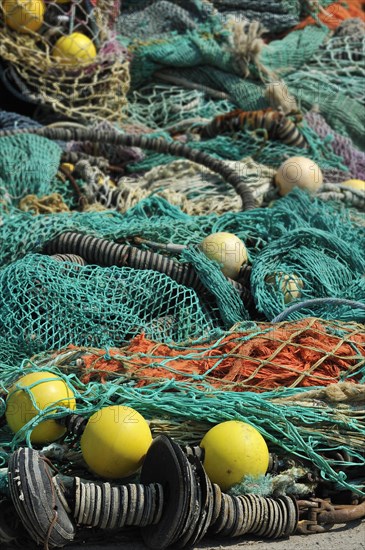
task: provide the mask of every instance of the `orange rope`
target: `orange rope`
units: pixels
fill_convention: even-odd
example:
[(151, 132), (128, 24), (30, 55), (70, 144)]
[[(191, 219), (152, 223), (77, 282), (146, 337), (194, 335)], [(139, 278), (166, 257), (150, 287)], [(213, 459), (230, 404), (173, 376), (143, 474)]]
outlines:
[(326, 386), (339, 380), (343, 373), (365, 361), (365, 331), (346, 329), (342, 327), (343, 337), (330, 334), (324, 323), (314, 319), (304, 319), (299, 321), (272, 325), (263, 323), (259, 325), (260, 334), (249, 332), (230, 333), (218, 343), (196, 344), (188, 348), (181, 346), (172, 347), (149, 340), (142, 334), (133, 339), (127, 347), (122, 350), (115, 349), (108, 351), (112, 359), (106, 360), (104, 356), (86, 353), (83, 359), (86, 371), (82, 380), (87, 383), (91, 377), (96, 377), (104, 381), (111, 372), (122, 374), (127, 377), (137, 380), (137, 386), (143, 386), (162, 379), (188, 380), (201, 386), (201, 379), (220, 390), (225, 389), (239, 391), (250, 389), (254, 391), (270, 390), (281, 386), (290, 387)]
[[(329, 29), (334, 30), (344, 21), (351, 18), (359, 18), (365, 21), (365, 16), (363, 7), (365, 6), (365, 0), (348, 0), (341, 2), (336, 2), (325, 8), (319, 8), (318, 17)], [(313, 17), (309, 16), (296, 26), (293, 30), (301, 29), (309, 25), (317, 24), (316, 20)]]

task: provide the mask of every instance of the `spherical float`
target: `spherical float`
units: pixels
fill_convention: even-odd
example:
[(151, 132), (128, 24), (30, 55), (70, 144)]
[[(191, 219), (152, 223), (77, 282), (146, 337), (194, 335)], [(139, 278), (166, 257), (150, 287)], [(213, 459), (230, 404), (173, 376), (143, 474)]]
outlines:
[[(13, 386), (9, 392), (6, 403), (6, 410), (5, 414), (8, 425), (13, 432), (17, 432), (32, 419), (39, 414), (39, 410), (43, 410), (48, 407), (65, 407), (74, 410), (76, 406), (75, 396), (72, 390), (62, 378), (56, 374), (48, 371), (39, 371), (30, 373), (20, 378)], [(66, 429), (58, 424), (54, 419), (44, 420), (34, 428), (31, 434), (31, 443), (49, 443), (55, 441), (65, 434)]]
[(286, 274), (282, 272), (278, 272), (268, 276), (264, 279), (268, 284), (273, 285), (276, 292), (279, 291), (283, 293), (284, 297), (284, 303), (287, 304), (296, 299), (301, 297), (301, 291), (304, 286), (302, 279), (295, 274)]
[(356, 179), (351, 179), (342, 183), (342, 185), (349, 187), (353, 189), (365, 192), (365, 181)]
[(71, 173), (71, 175), (75, 168), (75, 165), (70, 163), (62, 163), (60, 166), (61, 169), (65, 170), (70, 173)]
[(314, 193), (322, 186), (323, 180), (323, 175), (319, 166), (312, 160), (305, 157), (301, 157), (292, 157), (285, 161), (279, 168), (275, 177), (275, 182), (279, 190), (279, 194), (283, 196), (287, 194), (296, 187), (300, 188), (309, 192), (310, 193)]
[(210, 235), (205, 238), (200, 245), (200, 248), (207, 257), (220, 263), (222, 272), (226, 276), (232, 279), (237, 279), (239, 275), (241, 266), (247, 261), (248, 257), (247, 250), (243, 242), (234, 234), (226, 232), (218, 232)]
[(240, 421), (227, 421), (214, 426), (203, 438), (199, 446), (204, 449), (204, 468), (211, 481), (218, 484), (222, 490), (227, 490), (234, 485), (242, 481), (244, 477), (249, 475), (255, 477), (266, 474), (269, 463), (269, 453), (267, 445), (264, 439), (256, 429), (248, 424)]
[(96, 49), (90, 38), (83, 34), (78, 32), (75, 32), (69, 35), (63, 36), (57, 40), (52, 51), (52, 57), (59, 62), (72, 65), (78, 65), (83, 63), (92, 61), (97, 55)]
[(37, 32), (42, 25), (44, 16), (45, 8), (44, 0), (4, 0), (2, 3), (2, 10), (4, 14), (4, 21), (10, 28), (20, 33), (29, 33), (30, 31)]
[(91, 415), (81, 438), (81, 448), (83, 457), (90, 470), (101, 477), (111, 479), (117, 479), (129, 476), (135, 473), (140, 467), (152, 441), (151, 431), (147, 422), (140, 413), (129, 407), (116, 405), (104, 408)]

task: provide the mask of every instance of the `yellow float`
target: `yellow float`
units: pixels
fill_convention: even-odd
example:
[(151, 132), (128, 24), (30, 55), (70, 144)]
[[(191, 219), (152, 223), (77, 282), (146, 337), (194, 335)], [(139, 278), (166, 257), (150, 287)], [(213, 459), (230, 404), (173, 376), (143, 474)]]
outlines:
[(243, 242), (234, 234), (226, 232), (218, 232), (210, 235), (205, 238), (200, 245), (200, 248), (209, 259), (217, 261), (221, 265), (221, 269), (224, 275), (233, 279), (237, 279), (239, 275), (241, 266), (246, 262), (248, 257), (246, 248)]
[(269, 453), (267, 445), (264, 439), (256, 429), (247, 423), (233, 420), (221, 423), (209, 430), (200, 443), (200, 447), (204, 449), (204, 467), (208, 476), (213, 483), (217, 483), (222, 490), (227, 490), (234, 485), (241, 482), (248, 475), (255, 477), (266, 474), (269, 463)]
[(87, 62), (91, 62), (97, 55), (96, 49), (90, 38), (83, 34), (78, 32), (71, 33), (73, 34), (60, 37), (55, 44), (52, 51), (52, 57), (57, 61), (66, 64), (75, 65), (79, 65)]
[[(20, 378), (13, 386), (9, 392), (6, 403), (6, 410), (5, 414), (8, 425), (12, 431), (16, 433), (31, 420), (39, 414), (39, 412), (49, 407), (55, 408), (60, 407), (65, 407), (74, 410), (76, 406), (75, 396), (72, 390), (60, 376), (51, 372), (44, 371), (30, 373)], [(31, 443), (47, 443), (55, 441), (65, 434), (66, 429), (60, 425), (55, 420), (52, 419), (48, 420), (44, 420), (34, 428), (31, 434)]]
[(129, 407), (116, 405), (103, 408), (92, 415), (87, 424), (81, 439), (81, 448), (83, 457), (90, 470), (103, 478), (114, 479), (126, 477), (135, 473), (140, 467), (152, 441), (152, 435), (148, 424), (141, 414)]
[(10, 28), (20, 33), (28, 33), (31, 31), (35, 32), (39, 30), (43, 23), (45, 8), (44, 0), (4, 0), (2, 3), (2, 10), (4, 14), (4, 21)]
[(279, 168), (275, 177), (275, 182), (279, 190), (279, 194), (283, 196), (287, 194), (296, 187), (307, 191), (310, 193), (315, 193), (322, 186), (323, 180), (323, 175), (319, 166), (312, 160), (305, 157), (301, 157), (292, 157), (285, 161)]

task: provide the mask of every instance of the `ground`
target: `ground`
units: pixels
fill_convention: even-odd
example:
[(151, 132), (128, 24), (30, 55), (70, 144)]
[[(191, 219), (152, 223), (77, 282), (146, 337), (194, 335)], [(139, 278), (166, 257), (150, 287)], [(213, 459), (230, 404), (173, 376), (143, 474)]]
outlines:
[[(248, 550), (365, 550), (365, 521), (356, 521), (347, 526), (340, 525), (326, 533), (315, 534), (307, 536), (303, 535), (299, 536), (293, 536), (288, 539), (273, 541), (265, 541), (251, 537), (243, 537), (234, 541), (225, 539), (205, 539), (194, 548), (194, 550), (242, 550), (246, 548)], [(146, 546), (136, 536), (133, 541), (125, 539), (121, 542), (115, 543), (103, 543), (93, 544), (89, 542), (82, 544), (74, 544), (68, 548), (75, 550), (146, 550)]]

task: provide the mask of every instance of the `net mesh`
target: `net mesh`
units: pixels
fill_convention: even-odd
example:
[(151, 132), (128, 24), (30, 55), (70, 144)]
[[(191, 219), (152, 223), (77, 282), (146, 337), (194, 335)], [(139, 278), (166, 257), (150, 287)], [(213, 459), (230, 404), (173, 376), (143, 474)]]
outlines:
[(45, 3), (41, 0), (31, 0), (25, 4), (17, 4), (16, 0), (5, 0), (0, 11), (0, 56), (7, 64), (1, 69), (3, 82), (16, 96), (26, 101), (48, 107), (51, 111), (76, 120), (87, 121), (97, 119), (122, 120), (129, 83), (128, 65), (125, 50), (118, 44), (111, 30), (118, 12), (115, 3), (108, 0), (100, 0), (95, 8), (89, 0), (80, 2), (72, 0), (66, 3), (53, 1)]
[[(364, 468), (365, 297), (365, 200), (363, 194), (337, 185), (350, 177), (364, 179), (363, 127), (364, 121), (363, 22), (344, 3), (252, 0), (123, 1), (120, 16), (113, 2), (99, 2), (94, 10), (87, 1), (62, 3), (49, 0), (41, 28), (21, 34), (0, 18), (0, 51), (3, 82), (21, 98), (52, 108), (59, 116), (75, 119), (107, 134), (112, 129), (178, 140), (220, 159), (246, 179), (261, 207), (242, 213), (240, 199), (231, 187), (209, 170), (191, 162), (131, 147), (112, 147), (107, 143), (54, 143), (38, 136), (24, 135), (0, 138), (0, 416), (5, 412), (7, 392), (20, 375), (42, 369), (60, 374), (75, 391), (78, 413), (88, 417), (102, 407), (117, 403), (134, 407), (149, 420), (153, 434), (166, 433), (182, 443), (196, 444), (213, 424), (231, 419), (244, 420), (259, 429), (273, 451), (284, 460), (299, 460), (302, 474), (315, 472), (327, 487), (365, 495), (364, 477), (358, 479), (359, 468)], [(198, 274), (203, 288), (197, 291), (147, 267), (87, 265), (80, 257), (87, 249), (74, 250), (79, 260), (45, 255), (46, 244), (68, 231), (98, 237), (148, 251), (155, 249)], [(297, 127), (307, 143), (307, 149), (292, 148), (283, 142), (268, 139), (260, 130), (227, 133), (205, 140), (197, 138), (196, 127), (234, 109), (259, 110), (269, 106), (268, 88), (285, 82), (304, 120)], [(245, 301), (219, 269), (196, 248), (210, 232), (233, 232), (246, 243), (250, 266), (244, 268), (240, 280), (255, 304)], [(285, 158), (304, 155), (321, 165), (325, 183), (315, 198), (298, 189), (281, 199), (273, 183), (275, 171)], [(98, 56), (76, 69), (55, 61), (52, 52), (58, 37), (74, 32), (85, 33), (94, 45)], [(78, 443), (68, 438), (44, 449), (62, 472), (89, 477)], [(17, 435), (0, 425), (0, 464), (5, 466), (12, 450), (30, 440), (31, 431), (48, 413), (56, 418), (67, 416), (68, 410), (51, 407), (35, 416)], [(276, 482), (291, 494), (314, 494), (316, 486), (266, 478), (235, 490), (271, 493)], [(19, 128), (38, 124), (17, 114), (0, 111), (0, 128)], [(129, 80), (127, 59), (131, 62), (132, 87), (125, 102)], [(70, 174), (59, 169), (64, 161), (75, 164)], [(48, 125), (47, 110), (39, 120)], [(116, 204), (109, 197), (119, 191)], [(270, 32), (262, 34), (262, 23)]]
[[(363, 443), (365, 428), (361, 411), (361, 402), (364, 396), (363, 386), (352, 383), (333, 384), (325, 388), (295, 388), (261, 393), (221, 391), (215, 388), (210, 391), (200, 389), (194, 384), (172, 379), (138, 388), (135, 383), (121, 374), (103, 383), (91, 380), (87, 386), (80, 381), (80, 367), (75, 365), (75, 359), (89, 357), (89, 350), (75, 348), (68, 351), (68, 359), (66, 354), (37, 356), (31, 362), (26, 361), (19, 368), (1, 363), (3, 397), (14, 381), (25, 372), (52, 367), (52, 371), (62, 376), (75, 393), (80, 413), (87, 416), (108, 405), (122, 404), (136, 409), (150, 421), (153, 435), (168, 433), (179, 443), (198, 443), (211, 426), (224, 420), (235, 419), (250, 423), (261, 432), (271, 449), (279, 449), (283, 456), (292, 456), (307, 460), (321, 471), (322, 478), (334, 482), (338, 488), (350, 490), (356, 494), (363, 495), (363, 486), (352, 482), (340, 467), (360, 467), (364, 466)], [(55, 461), (61, 472), (82, 472), (90, 478), (91, 474), (85, 472), (78, 447), (66, 441), (62, 446), (52, 445), (45, 448), (45, 452)], [(14, 437), (2, 429), (0, 433), (2, 449), (0, 457), (5, 464), (12, 449), (17, 447), (25, 436), (29, 437), (32, 429), (43, 419), (38, 414)], [(59, 419), (69, 413), (66, 409), (59, 408), (57, 412), (52, 405), (42, 412)], [(348, 452), (346, 459), (338, 459), (336, 451), (340, 454)], [(107, 349), (103, 359), (104, 365), (109, 359)], [(336, 456), (325, 456), (331, 450)], [(337, 413), (341, 405), (341, 415)]]
[[(321, 295), (363, 301), (364, 270), (363, 245), (365, 227), (351, 220), (349, 212), (343, 209), (337, 211), (333, 205), (312, 199), (303, 192), (295, 191), (288, 196), (276, 202), (272, 208), (264, 208), (246, 212), (228, 212), (218, 217), (214, 214), (192, 217), (158, 197), (144, 199), (123, 215), (116, 212), (64, 213), (47, 216), (39, 216), (13, 211), (11, 216), (3, 215), (0, 233), (4, 244), (0, 258), (2, 265), (15, 261), (30, 252), (41, 252), (47, 242), (66, 231), (74, 231), (117, 240), (126, 240), (142, 234), (147, 239), (160, 243), (173, 243), (187, 245), (198, 245), (210, 232), (227, 231), (235, 234), (247, 243), (250, 260), (254, 265), (252, 277), (252, 287), (259, 309), (270, 319), (285, 307), (285, 286), (276, 277), (296, 275), (304, 285), (297, 297), (314, 298)], [(330, 307), (320, 309), (324, 316), (339, 315)], [(223, 283), (214, 278), (207, 285), (212, 290)], [(199, 268), (199, 258), (189, 258), (190, 262), (198, 261), (195, 268)], [(275, 277), (273, 285), (266, 280), (270, 275)], [(344, 316), (348, 315), (348, 308), (344, 308)]]
[[(95, 380), (105, 381), (116, 379), (134, 380), (138, 388), (167, 379), (186, 382), (200, 389), (210, 386), (220, 390), (240, 392), (246, 391), (263, 392), (282, 387), (291, 388), (323, 386), (345, 381), (362, 384), (365, 379), (364, 350), (365, 340), (364, 326), (353, 323), (344, 323), (307, 318), (294, 322), (286, 322), (275, 325), (260, 323), (240, 323), (227, 332), (223, 332), (217, 337), (204, 337), (181, 344), (168, 345), (151, 340), (144, 334), (138, 336), (123, 348), (109, 348), (107, 356), (104, 349), (87, 349), (75, 346), (61, 350), (52, 356), (58, 366), (65, 365), (70, 372), (77, 373), (83, 383)], [(49, 366), (51, 359), (45, 353), (36, 362), (44, 368)]]
[[(142, 87), (154, 73), (176, 84), (183, 82), (185, 87), (205, 89), (212, 96), (226, 100), (245, 110), (255, 110), (267, 107), (268, 103), (264, 96), (266, 81), (284, 80), (302, 109), (308, 111), (315, 103), (333, 129), (351, 138), (357, 146), (362, 147), (362, 129), (364, 124), (363, 91), (362, 81), (364, 77), (362, 66), (364, 34), (360, 32), (354, 32), (351, 24), (346, 32), (340, 33), (348, 24), (347, 20), (338, 25), (339, 32), (333, 37), (326, 26), (308, 26), (303, 29), (292, 32), (280, 40), (274, 39), (267, 46), (263, 42), (258, 45), (258, 36), (251, 33), (250, 26), (240, 32), (246, 49), (241, 51), (232, 41), (233, 31), (229, 25), (224, 26), (220, 12), (213, 12), (201, 22), (200, 12), (206, 3), (194, 2), (195, 11), (188, 4), (185, 16), (192, 23), (176, 30), (169, 26), (170, 34), (160, 33), (160, 29), (153, 30), (147, 40), (134, 39), (132, 30), (121, 38), (122, 42), (128, 45), (133, 53), (131, 76), (134, 89)], [(146, 7), (145, 12), (134, 12), (131, 16), (130, 24), (134, 30), (143, 28), (148, 29), (149, 22), (153, 20), (152, 11), (159, 3)], [(237, 55), (248, 60), (245, 66), (248, 72), (245, 76), (237, 63)], [(259, 55), (253, 55), (254, 47), (258, 47)], [(341, 78), (341, 86), (337, 83), (339, 74)], [(168, 19), (164, 22), (167, 26), (172, 21)], [(360, 18), (358, 25), (362, 25)]]
[(0, 192), (0, 201), (10, 204), (18, 205), (18, 201), (29, 194), (35, 194), (41, 196), (49, 194), (52, 190), (53, 183), (60, 164), (61, 150), (57, 144), (38, 136), (25, 135), (27, 136), (14, 136), (2, 139), (1, 148), (2, 153), (0, 160), (0, 179), (1, 183)]
[(154, 339), (179, 341), (209, 330), (214, 325), (204, 311), (194, 291), (179, 285), (166, 276), (150, 270), (132, 270), (128, 268), (107, 268), (80, 266), (66, 262), (59, 262), (47, 256), (29, 255), (1, 271), (0, 284), (4, 298), (1, 309), (1, 325), (0, 334), (4, 337), (8, 334), (10, 340), (16, 341), (30, 354), (40, 350), (56, 349), (68, 344), (101, 346), (116, 345), (143, 331)]

